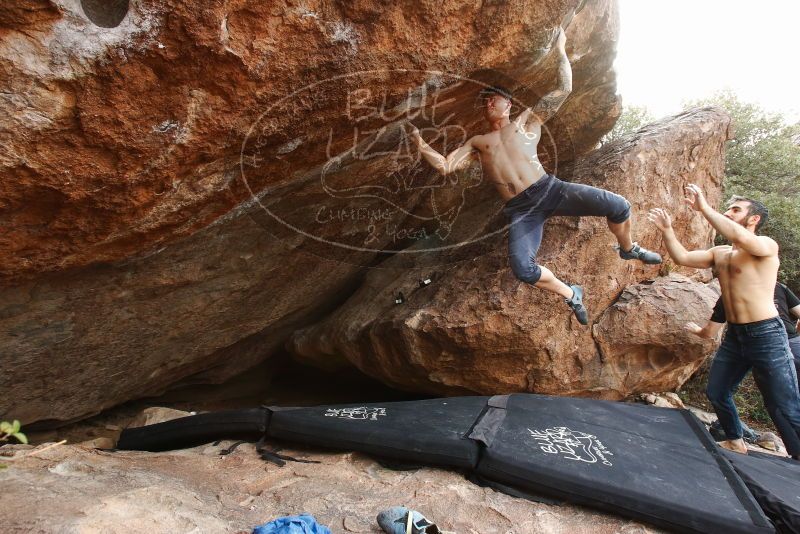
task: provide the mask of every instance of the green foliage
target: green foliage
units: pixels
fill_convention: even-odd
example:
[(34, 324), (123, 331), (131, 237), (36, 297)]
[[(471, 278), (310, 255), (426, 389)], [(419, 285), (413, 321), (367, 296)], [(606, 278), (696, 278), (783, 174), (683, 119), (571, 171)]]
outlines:
[(686, 107), (709, 106), (717, 106), (726, 110), (732, 116), (735, 138), (728, 143), (726, 158), (726, 186), (747, 189), (768, 194), (777, 190), (793, 195), (800, 194), (800, 144), (800, 123), (788, 124), (781, 114), (768, 112), (756, 105), (740, 101), (736, 95), (729, 91), (722, 91), (707, 99), (687, 103)]
[(718, 93), (707, 99), (687, 103), (686, 107), (715, 105), (724, 109), (732, 116), (734, 137), (726, 147), (726, 174), (723, 195), (727, 198), (734, 194), (746, 196), (763, 202), (770, 210), (768, 222), (759, 232), (775, 239), (780, 245), (781, 268), (778, 277), (797, 293), (800, 289), (800, 123), (789, 124), (781, 114), (768, 112), (757, 105), (740, 101), (736, 95), (729, 91)]
[(647, 108), (642, 106), (629, 106), (624, 108), (622, 113), (611, 131), (602, 138), (601, 144), (605, 144), (609, 142), (620, 138), (641, 128), (641, 127), (654, 121), (655, 117), (651, 114)]
[(18, 420), (15, 420), (11, 423), (4, 421), (0, 422), (0, 442), (5, 441), (12, 437), (21, 443), (26, 444), (28, 443), (27, 437), (20, 431), (21, 425)]

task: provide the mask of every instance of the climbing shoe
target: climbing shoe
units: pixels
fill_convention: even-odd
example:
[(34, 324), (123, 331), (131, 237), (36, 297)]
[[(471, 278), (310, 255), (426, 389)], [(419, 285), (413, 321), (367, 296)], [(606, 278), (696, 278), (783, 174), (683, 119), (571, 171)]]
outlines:
[(588, 312), (583, 303), (583, 288), (578, 285), (572, 285), (568, 286), (573, 290), (573, 296), (569, 299), (565, 299), (565, 301), (573, 311), (579, 323), (583, 325), (588, 325)]
[(657, 253), (646, 249), (638, 245), (635, 241), (630, 251), (623, 251), (621, 247), (617, 246), (618, 251), (621, 258), (627, 260), (639, 260), (646, 264), (658, 264), (662, 263), (662, 257)]
[(378, 524), (386, 534), (444, 534), (437, 526), (426, 518), (419, 512), (414, 510), (410, 510), (402, 506), (396, 506), (378, 514), (376, 519)]

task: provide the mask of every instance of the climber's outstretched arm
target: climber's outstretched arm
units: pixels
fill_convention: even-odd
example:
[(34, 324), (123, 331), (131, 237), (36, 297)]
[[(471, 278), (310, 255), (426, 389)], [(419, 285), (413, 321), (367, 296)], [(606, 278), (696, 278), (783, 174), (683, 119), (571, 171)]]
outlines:
[(663, 236), (665, 245), (672, 260), (677, 264), (683, 266), (701, 269), (710, 268), (714, 266), (714, 248), (706, 250), (687, 251), (677, 238), (672, 227), (672, 222), (670, 217), (666, 210), (659, 208), (649, 210), (648, 218), (661, 232)]
[(558, 58), (558, 74), (557, 72), (558, 85), (554, 90), (544, 95), (534, 107), (523, 111), (522, 120), (526, 127), (531, 126), (537, 123), (542, 124), (554, 116), (560, 107), (572, 91), (572, 68), (565, 50), (566, 38), (565, 33), (563, 29), (559, 28), (555, 44), (555, 52)]
[(689, 322), (683, 327), (688, 331), (702, 338), (709, 339), (716, 339), (724, 324), (710, 320), (702, 327), (693, 322)]
[[(740, 224), (734, 222), (710, 206), (701, 189), (696, 184), (690, 184), (684, 188), (686, 195), (685, 202), (694, 210), (699, 211), (718, 232), (733, 244), (739, 247), (751, 255), (763, 257), (778, 255), (779, 247), (776, 241), (767, 236), (759, 236), (747, 230)], [(742, 208), (731, 206), (731, 210), (739, 210)]]
[(473, 144), (474, 137), (469, 139), (466, 143), (453, 151), (445, 157), (427, 144), (420, 134), (418, 129), (412, 125), (408, 125), (411, 131), (410, 136), (419, 149), (423, 157), (442, 175), (446, 175), (465, 168), (476, 159), (477, 151)]

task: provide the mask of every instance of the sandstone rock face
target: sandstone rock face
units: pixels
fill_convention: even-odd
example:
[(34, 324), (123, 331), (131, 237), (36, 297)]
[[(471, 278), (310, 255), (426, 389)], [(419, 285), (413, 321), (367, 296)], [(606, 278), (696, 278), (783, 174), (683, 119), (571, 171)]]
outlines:
[(680, 275), (671, 274), (649, 283), (627, 286), (617, 301), (606, 309), (593, 327), (593, 332), (602, 360), (610, 365), (607, 372), (618, 374), (616, 380), (623, 385), (623, 391), (660, 391), (681, 385), (693, 374), (704, 360), (701, 356), (709, 353), (716, 343), (687, 333), (683, 327), (688, 320), (704, 325), (719, 295), (712, 289)]
[(0, 520), (6, 533), (74, 533), (82, 532), (167, 534), (179, 532), (228, 533), (250, 533), (254, 527), (281, 516), (307, 512), (336, 533), (382, 533), (374, 519), (380, 511), (401, 504), (422, 512), (444, 530), (466, 534), (520, 534), (541, 533), (607, 534), (624, 533), (655, 534), (663, 531), (625, 519), (574, 506), (552, 506), (512, 497), (470, 483), (458, 472), (429, 468), (403, 472), (387, 469), (363, 455), (289, 449), (282, 451), (290, 456), (322, 462), (317, 464), (291, 463), (281, 467), (261, 461), (252, 444), (243, 444), (228, 456), (219, 456), (219, 451), (233, 444), (228, 442), (166, 453), (110, 452), (89, 450), (71, 445), (54, 448), (30, 458), (10, 460), (0, 457), (9, 467), (0, 472)]
[(192, 415), (193, 413), (175, 409), (160, 407), (151, 407), (142, 411), (137, 417), (132, 420), (128, 426), (133, 427), (137, 427), (155, 424)]
[(2, 290), (2, 349), (4, 357), (0, 362), (0, 383), (7, 394), (0, 403), (0, 417), (12, 416), (24, 422), (46, 419), (68, 420), (97, 413), (126, 400), (158, 394), (177, 382), (220, 382), (258, 363), (279, 348), (296, 327), (324, 314), (348, 292), (357, 269), (350, 264), (322, 261), (305, 253), (294, 253), (268, 234), (257, 215), (236, 217), (212, 226), (151, 255), (115, 265), (98, 265), (75, 271), (46, 275), (38, 280)]
[[(699, 281), (674, 274), (659, 278), (674, 267), (668, 262), (661, 267), (621, 261), (612, 246), (615, 241), (602, 218), (554, 218), (548, 222), (538, 260), (566, 280), (584, 285), (592, 328), (580, 326), (560, 298), (516, 280), (508, 267), (506, 241), (500, 233), (485, 248), (485, 254), (458, 259), (456, 251), (438, 264), (395, 256), (370, 272), (357, 292), (324, 321), (295, 333), (289, 346), (298, 357), (321, 364), (352, 363), (364, 372), (398, 387), (434, 393), (474, 391), (484, 394), (520, 392), (597, 396), (616, 400), (637, 392), (673, 390), (685, 380), (714, 346), (682, 330), (685, 321), (703, 321), (709, 316), (715, 295), (702, 284), (711, 273), (686, 271)], [(629, 137), (608, 145), (575, 162), (570, 178), (618, 192), (633, 201), (634, 239), (665, 254), (658, 231), (644, 219), (648, 209), (666, 206), (672, 213), (677, 234), (688, 249), (706, 248), (712, 244), (713, 230), (701, 217), (682, 205), (683, 187), (690, 182), (701, 185), (714, 205), (718, 204), (723, 173), (723, 152), (730, 120), (722, 111), (700, 108), (649, 126)], [(407, 302), (394, 304), (394, 296), (403, 291)], [(434, 283), (418, 288), (418, 280), (430, 277)]]
[[(102, 12), (102, 2), (70, 0), (25, 0), (0, 7), (0, 68), (4, 103), (0, 123), (3, 223), (8, 229), (0, 242), (0, 274), (14, 277), (127, 258), (203, 228), (264, 188), (297, 183), (348, 144), (353, 144), (353, 118), (359, 119), (361, 133), (395, 122), (367, 115), (366, 110), (381, 104), (388, 110), (432, 104), (419, 96), (451, 90), (438, 101), (440, 121), (455, 110), (464, 129), (473, 130), (481, 118), (474, 106), (475, 80), (494, 82), (500, 78), (519, 89), (522, 102), (549, 89), (555, 81), (549, 53), (554, 28), (579, 0), (523, 0), (470, 9), (457, 2), (436, 4), (325, 1), (264, 3), (259, 1), (189, 2), (179, 0), (130, 2), (127, 14), (115, 28), (96, 25), (117, 17)], [(562, 136), (583, 152), (612, 126), (619, 112), (612, 69), (617, 28), (616, 8), (611, 0), (593, 0), (578, 14), (568, 34), (575, 70), (575, 94), (562, 113)], [(252, 126), (257, 126), (258, 163), (250, 172), (247, 187), (238, 177), (243, 143)], [(121, 2), (107, 2), (109, 11)]]
[[(502, 83), (518, 91), (519, 105), (532, 104), (556, 82), (551, 49), (555, 28), (579, 0), (525, 0), (468, 8), (459, 3), (407, 4), (326, 1), (282, 4), (254, 1), (131, 1), (125, 14), (101, 11), (129, 3), (68, 0), (25, 0), (0, 6), (0, 248), (0, 417), (15, 417), (25, 424), (41, 419), (68, 420), (87, 416), (129, 399), (157, 394), (178, 382), (219, 382), (275, 354), (293, 331), (323, 318), (356, 289), (365, 269), (427, 234), (451, 244), (485, 226), (499, 203), (474, 168), (451, 182), (438, 183), (432, 170), (408, 152), (398, 124), (412, 117), (439, 150), (449, 150), (482, 127), (474, 96), (484, 83)], [(571, 22), (567, 34), (575, 87), (542, 145), (542, 157), (552, 169), (591, 149), (620, 113), (612, 65), (618, 25), (613, 0), (589, 0)]]

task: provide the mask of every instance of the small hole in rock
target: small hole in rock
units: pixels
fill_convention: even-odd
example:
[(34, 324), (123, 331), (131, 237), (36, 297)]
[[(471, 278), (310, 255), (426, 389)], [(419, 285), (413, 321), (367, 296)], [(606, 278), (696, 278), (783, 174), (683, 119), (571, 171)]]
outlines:
[(113, 28), (118, 26), (124, 19), (128, 12), (129, 6), (129, 0), (81, 0), (81, 5), (84, 13), (91, 22), (98, 26), (106, 28)]

